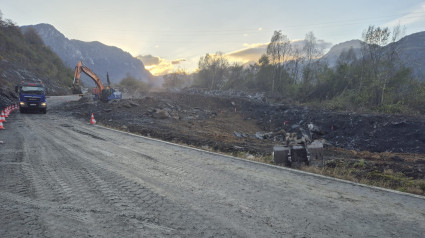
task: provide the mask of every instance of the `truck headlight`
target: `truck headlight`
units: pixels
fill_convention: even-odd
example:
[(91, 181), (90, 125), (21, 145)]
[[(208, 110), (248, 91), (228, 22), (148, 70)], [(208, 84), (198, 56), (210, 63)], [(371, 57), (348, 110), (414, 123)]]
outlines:
[(24, 101), (23, 103), (21, 100), (20, 105), (21, 106), (25, 106), (26, 105)]
[(44, 107), (48, 106), (47, 105), (47, 103), (45, 102), (41, 102), (41, 106)]

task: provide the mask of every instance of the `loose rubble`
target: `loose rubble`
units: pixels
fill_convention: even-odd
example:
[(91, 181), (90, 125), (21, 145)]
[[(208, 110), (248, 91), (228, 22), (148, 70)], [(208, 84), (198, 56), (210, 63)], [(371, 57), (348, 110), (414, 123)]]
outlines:
[[(114, 101), (107, 103), (97, 102), (84, 98), (77, 102), (70, 102), (65, 106), (66, 112), (60, 111), (87, 120), (93, 112), (97, 123), (122, 130), (168, 141), (185, 144), (210, 150), (225, 152), (237, 155), (249, 155), (266, 158), (270, 163), (273, 146), (282, 146), (285, 142), (285, 136), (288, 132), (300, 139), (304, 133), (311, 133), (312, 141), (317, 140), (324, 145), (325, 150), (323, 155), (324, 161), (319, 161), (318, 166), (327, 166), (326, 161), (332, 161), (336, 159), (353, 160), (365, 159), (372, 162), (367, 165), (379, 170), (387, 169), (389, 162), (394, 163), (398, 161), (407, 160), (403, 163), (397, 162), (398, 166), (390, 167), (396, 171), (404, 172), (408, 171), (416, 177), (425, 179), (425, 135), (425, 121), (423, 117), (415, 117), (335, 112), (282, 104), (273, 104), (258, 100), (253, 100), (244, 96), (221, 96), (197, 93), (150, 93), (141, 98)], [(376, 155), (381, 159), (376, 159), (368, 152)]]
[(165, 137), (185, 143), (198, 145), (197, 138), (214, 148), (226, 151), (226, 147), (231, 148), (235, 145), (243, 148), (247, 151), (254, 151), (258, 153), (269, 153), (273, 144), (284, 143), (286, 133), (297, 133), (299, 137), (306, 132), (311, 133), (312, 139), (321, 139), (326, 145), (351, 150), (377, 152), (412, 153), (425, 154), (425, 122), (424, 118), (388, 115), (379, 115), (335, 112), (311, 109), (287, 105), (278, 105), (250, 100), (244, 97), (213, 96), (196, 93), (152, 93), (142, 98), (116, 101), (108, 103), (97, 102), (84, 98), (77, 102), (72, 102), (67, 105), (67, 110), (77, 117), (87, 117), (93, 112), (101, 123), (115, 127), (126, 126), (131, 131), (141, 133), (155, 135), (163, 139)]

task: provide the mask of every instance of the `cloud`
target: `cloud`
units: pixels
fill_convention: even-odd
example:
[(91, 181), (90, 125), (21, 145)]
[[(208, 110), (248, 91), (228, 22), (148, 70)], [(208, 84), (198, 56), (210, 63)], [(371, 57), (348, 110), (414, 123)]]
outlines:
[(149, 55), (141, 56), (137, 56), (137, 58), (142, 61), (145, 66), (146, 69), (151, 73), (156, 76), (164, 75), (175, 71), (177, 66), (178, 65), (187, 60), (183, 59), (169, 60), (161, 58), (156, 56)]
[(174, 65), (179, 64), (182, 62), (186, 61), (186, 59), (178, 59), (176, 60), (172, 60), (171, 63), (172, 64)]
[[(246, 63), (257, 62), (260, 58), (261, 56), (267, 52), (267, 47), (269, 43), (258, 43), (254, 44), (244, 44), (245, 48), (224, 54), (232, 61)], [(323, 50), (325, 51), (330, 48), (332, 44), (323, 40), (317, 40), (317, 44), (318, 48)], [(304, 40), (295, 40), (291, 42), (293, 48), (302, 49), (304, 45)]]
[(159, 64), (161, 59), (158, 57), (157, 57), (150, 55), (140, 56), (142, 55), (138, 56), (137, 58), (142, 61), (145, 66), (159, 65), (157, 64)]
[(403, 16), (384, 24), (384, 26), (389, 27), (393, 27), (399, 25), (408, 25), (417, 22), (425, 20), (425, 14), (424, 16), (425, 10), (425, 3), (421, 3), (418, 7), (415, 7), (413, 11)]
[(323, 40), (317, 40), (318, 47), (324, 50), (327, 49), (331, 48), (333, 44), (329, 42), (327, 42)]
[(256, 62), (261, 56), (262, 55), (266, 53), (266, 51), (268, 43), (258, 43), (260, 44), (255, 44), (247, 45), (249, 44), (244, 44), (245, 48), (228, 53), (226, 55), (231, 61), (235, 61), (245, 63), (252, 62)]
[[(198, 61), (199, 61), (199, 57), (195, 57), (186, 59), (181, 58), (172, 60), (165, 59), (160, 57), (149, 55), (136, 57), (141, 60), (144, 64), (146, 69), (150, 71), (153, 75), (158, 76), (168, 74), (174, 72), (179, 69), (182, 69), (189, 72), (196, 70), (196, 66)], [(263, 54), (265, 54), (267, 50), (268, 42), (267, 43), (243, 44), (244, 48), (227, 53), (224, 55), (232, 62), (238, 62), (243, 64), (257, 62)], [(319, 48), (325, 50), (330, 48), (332, 44), (323, 40), (317, 40), (317, 44)], [(295, 40), (291, 42), (291, 43), (294, 48), (302, 49), (304, 45), (304, 40)]]

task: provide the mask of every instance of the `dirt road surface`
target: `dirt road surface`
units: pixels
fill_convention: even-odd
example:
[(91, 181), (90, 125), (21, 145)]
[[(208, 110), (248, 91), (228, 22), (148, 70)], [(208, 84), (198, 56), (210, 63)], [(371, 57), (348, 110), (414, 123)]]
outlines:
[(425, 201), (423, 197), (390, 192), (306, 174), (292, 170), (270, 166), (187, 148), (90, 125), (89, 118), (85, 121), (64, 117), (60, 110), (54, 110), (64, 101), (73, 99), (69, 97), (50, 97), (49, 102), (50, 109), (46, 115), (13, 113), (5, 124), (6, 130), (0, 131), (0, 140), (5, 141), (0, 146), (0, 237), (40, 236), (45, 237), (251, 237), (422, 237), (425, 232)]

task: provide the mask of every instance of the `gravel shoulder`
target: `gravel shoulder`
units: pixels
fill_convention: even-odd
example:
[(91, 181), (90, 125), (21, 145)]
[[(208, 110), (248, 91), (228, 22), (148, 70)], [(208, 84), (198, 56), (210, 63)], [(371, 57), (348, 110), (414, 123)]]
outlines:
[[(0, 145), (0, 237), (40, 236), (51, 237), (65, 236), (72, 237), (162, 237), (166, 236), (189, 237), (348, 237), (421, 237), (425, 231), (425, 198), (385, 191), (300, 173), (288, 170), (231, 158), (110, 130), (105, 128), (90, 126), (87, 122), (68, 117), (59, 110), (51, 110), (46, 115), (14, 113), (6, 124), (7, 128), (0, 135), (5, 144)], [(51, 97), (52, 104), (60, 98)]]

